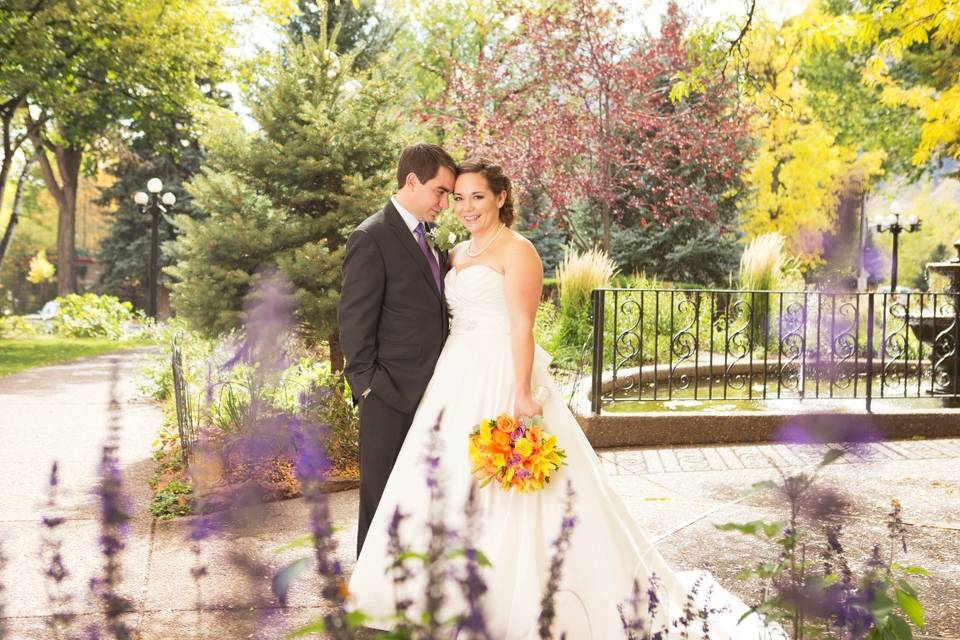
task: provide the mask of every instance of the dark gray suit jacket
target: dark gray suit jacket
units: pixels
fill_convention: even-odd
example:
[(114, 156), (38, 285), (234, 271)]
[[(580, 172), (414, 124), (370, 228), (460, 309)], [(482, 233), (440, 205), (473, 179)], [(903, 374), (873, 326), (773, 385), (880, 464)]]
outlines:
[[(448, 332), (448, 312), (443, 291), (437, 291), (431, 270), (413, 235), (392, 203), (388, 202), (384, 209), (364, 220), (352, 234), (347, 243), (338, 313), (341, 344), (346, 360), (345, 372), (354, 394), (358, 396), (368, 388), (386, 403), (405, 413), (411, 413), (415, 410), (432, 374)], [(440, 252), (441, 281), (448, 268), (447, 254)]]

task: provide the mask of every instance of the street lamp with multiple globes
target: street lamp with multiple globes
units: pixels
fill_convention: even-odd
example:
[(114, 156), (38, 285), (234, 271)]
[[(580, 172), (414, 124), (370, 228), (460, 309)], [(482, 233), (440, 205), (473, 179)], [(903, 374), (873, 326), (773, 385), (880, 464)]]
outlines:
[(921, 226), (919, 218), (915, 215), (909, 216), (903, 225), (899, 220), (903, 212), (903, 207), (897, 200), (890, 205), (890, 214), (884, 218), (875, 222), (874, 227), (877, 233), (890, 232), (893, 237), (891, 280), (890, 291), (895, 294), (897, 287), (898, 255), (898, 247), (899, 235), (904, 232), (917, 232)]
[(163, 186), (162, 181), (157, 178), (151, 178), (147, 183), (147, 193), (141, 191), (134, 194), (134, 200), (143, 215), (149, 211), (152, 217), (151, 226), (151, 239), (149, 263), (149, 285), (148, 316), (157, 319), (157, 295), (159, 271), (158, 263), (159, 259), (159, 233), (158, 229), (160, 215), (166, 212), (176, 204), (176, 198), (173, 193), (167, 192), (160, 196)]

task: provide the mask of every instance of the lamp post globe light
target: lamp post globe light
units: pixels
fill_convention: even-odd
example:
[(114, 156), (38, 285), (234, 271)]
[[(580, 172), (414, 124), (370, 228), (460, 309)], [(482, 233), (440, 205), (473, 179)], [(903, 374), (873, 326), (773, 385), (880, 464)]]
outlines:
[(921, 226), (919, 218), (915, 215), (910, 216), (902, 223), (901, 218), (903, 211), (903, 206), (898, 200), (890, 204), (890, 214), (875, 222), (874, 227), (878, 233), (890, 232), (893, 237), (890, 292), (895, 294), (897, 287), (898, 257), (899, 235), (904, 232), (917, 232)]
[(174, 193), (168, 192), (159, 195), (163, 188), (162, 180), (152, 177), (146, 184), (148, 193), (141, 191), (134, 194), (134, 201), (142, 214), (150, 213), (151, 217), (151, 238), (148, 275), (149, 281), (148, 308), (148, 316), (157, 319), (158, 308), (157, 297), (158, 293), (159, 261), (159, 221), (161, 214), (169, 211), (177, 203)]

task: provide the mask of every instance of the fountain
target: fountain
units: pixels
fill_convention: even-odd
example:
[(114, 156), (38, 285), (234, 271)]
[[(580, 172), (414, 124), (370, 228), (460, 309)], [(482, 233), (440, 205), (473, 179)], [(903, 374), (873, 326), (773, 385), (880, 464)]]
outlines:
[(953, 244), (957, 251), (957, 257), (952, 260), (927, 264), (928, 273), (946, 275), (950, 281), (939, 299), (934, 295), (934, 309), (909, 318), (909, 325), (915, 336), (923, 342), (932, 344), (930, 359), (933, 379), (932, 394), (938, 396), (960, 398), (960, 239)]

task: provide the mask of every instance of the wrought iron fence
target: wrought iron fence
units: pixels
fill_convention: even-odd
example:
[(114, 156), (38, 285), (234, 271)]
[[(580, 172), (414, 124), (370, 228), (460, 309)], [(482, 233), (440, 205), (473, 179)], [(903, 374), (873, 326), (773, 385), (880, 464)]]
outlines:
[(953, 293), (859, 293), (652, 289), (599, 289), (592, 292), (593, 341), (592, 410), (598, 414), (604, 405), (624, 401), (830, 399), (851, 398), (864, 399), (868, 412), (875, 398), (960, 397), (960, 296)]
[(195, 430), (195, 423), (186, 381), (183, 369), (182, 354), (178, 342), (174, 339), (171, 345), (171, 361), (173, 385), (178, 431), (181, 448), (181, 461), (186, 466), (189, 462), (192, 447), (196, 439)]

